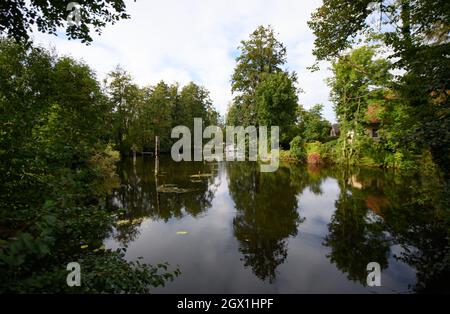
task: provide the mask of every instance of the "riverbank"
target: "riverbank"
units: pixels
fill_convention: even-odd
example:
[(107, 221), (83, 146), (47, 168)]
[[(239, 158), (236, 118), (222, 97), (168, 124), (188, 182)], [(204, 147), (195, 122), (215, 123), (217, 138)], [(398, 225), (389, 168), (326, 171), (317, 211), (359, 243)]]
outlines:
[(426, 150), (420, 154), (406, 156), (399, 152), (393, 153), (379, 150), (375, 152), (367, 152), (363, 151), (359, 156), (355, 155), (351, 157), (346, 157), (345, 153), (337, 140), (333, 140), (325, 143), (317, 142), (301, 143), (302, 146), (299, 150), (298, 145), (293, 145), (290, 150), (279, 150), (280, 161), (303, 163), (315, 165), (329, 165), (352, 166), (375, 168), (393, 169), (409, 171), (416, 171), (439, 172), (438, 168), (433, 161), (430, 153)]

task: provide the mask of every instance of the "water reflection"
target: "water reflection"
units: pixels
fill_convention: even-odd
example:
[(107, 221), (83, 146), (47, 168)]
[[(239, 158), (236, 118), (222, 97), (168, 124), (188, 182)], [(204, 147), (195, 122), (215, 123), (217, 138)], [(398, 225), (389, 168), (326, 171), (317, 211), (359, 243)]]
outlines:
[(390, 246), (387, 235), (384, 231), (383, 220), (380, 215), (380, 206), (384, 203), (384, 199), (378, 189), (372, 192), (372, 181), (362, 183), (357, 179), (361, 176), (344, 171), (339, 174), (336, 173), (340, 190), (338, 198), (335, 202), (335, 211), (328, 226), (329, 231), (325, 238), (324, 245), (331, 247), (331, 252), (328, 256), (331, 262), (335, 264), (342, 272), (346, 273), (349, 280), (357, 281), (366, 286), (367, 271), (366, 267), (368, 263), (373, 262), (380, 264), (382, 270), (387, 268), (388, 264), (388, 257), (390, 250)]
[(405, 250), (395, 258), (406, 263), (415, 269), (417, 281), (412, 288), (415, 292), (450, 292), (450, 202), (449, 182), (443, 183), (432, 177), (412, 177), (407, 182), (408, 186), (397, 193), (391, 187), (385, 190), (387, 197), (392, 202), (392, 206), (387, 206), (382, 210), (382, 214), (385, 219), (385, 228), (395, 237), (395, 242), (402, 246)]
[[(154, 173), (154, 158), (138, 158), (121, 163), (117, 170), (122, 180), (120, 188), (114, 192), (111, 201), (111, 206), (126, 210), (123, 219), (130, 223), (120, 223), (117, 229), (116, 239), (125, 244), (135, 239), (139, 234), (138, 227), (142, 221), (142, 217), (149, 217), (155, 220), (162, 220), (166, 222), (172, 218), (181, 219), (186, 213), (195, 217), (206, 211), (210, 207), (218, 183), (213, 183), (218, 171), (217, 164), (207, 163), (174, 163), (166, 156), (160, 164), (158, 175)], [(160, 186), (173, 185), (177, 187), (190, 189), (190, 193), (166, 193), (158, 191)], [(196, 174), (209, 174), (199, 180), (190, 177)]]
[(276, 268), (285, 261), (287, 254), (287, 245), (288, 237), (296, 237), (298, 225), (302, 222), (297, 210), (298, 206), (296, 195), (298, 191), (295, 186), (290, 184), (290, 170), (282, 167), (277, 173), (260, 173), (259, 166), (254, 163), (236, 163), (228, 163), (228, 189), (238, 211), (233, 221), (234, 234), (240, 244), (239, 250), (243, 256), (242, 260), (245, 266), (250, 266), (256, 276), (262, 280), (267, 280), (272, 283), (276, 276)]
[[(354, 170), (341, 172), (340, 176), (335, 170), (334, 176), (338, 178), (340, 191), (339, 197), (335, 203), (336, 210), (329, 224), (329, 231), (324, 244), (331, 247), (330, 259), (343, 272), (347, 273), (349, 279), (358, 281), (365, 286), (367, 272), (365, 268), (368, 262), (377, 261), (383, 269), (388, 267), (388, 258), (391, 253), (395, 260), (404, 262), (416, 270), (416, 283), (407, 287), (414, 292), (449, 292), (448, 283), (450, 276), (450, 226), (449, 222), (448, 189), (443, 182), (431, 176), (403, 176), (370, 169)], [(401, 248), (397, 254), (390, 251), (393, 245)]]
[[(106, 241), (109, 246), (130, 245), (131, 257), (142, 256), (148, 262), (167, 261), (174, 265), (179, 263), (184, 275), (159, 292), (193, 293), (202, 292), (226, 293), (271, 292), (448, 292), (447, 282), (450, 277), (450, 242), (449, 187), (435, 176), (421, 176), (382, 171), (378, 169), (357, 169), (308, 167), (292, 164), (282, 164), (276, 173), (261, 173), (256, 163), (212, 163), (194, 162), (176, 163), (167, 158), (161, 158), (159, 175), (155, 176), (153, 159), (137, 158), (135, 162), (128, 160), (121, 163), (119, 170), (121, 185), (110, 200), (110, 206), (125, 210), (122, 218), (112, 238)], [(367, 264), (376, 261), (382, 267), (382, 288), (366, 288)], [(182, 189), (182, 193), (161, 192), (166, 186)], [(186, 236), (176, 236), (176, 230), (189, 230)], [(301, 272), (305, 269), (316, 277), (312, 278)]]

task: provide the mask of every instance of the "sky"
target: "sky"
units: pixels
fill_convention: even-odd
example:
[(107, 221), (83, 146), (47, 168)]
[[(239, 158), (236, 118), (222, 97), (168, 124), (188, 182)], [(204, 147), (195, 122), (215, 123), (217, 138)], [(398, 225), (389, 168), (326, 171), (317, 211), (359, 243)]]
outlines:
[(321, 0), (166, 0), (138, 0), (126, 1), (127, 11), (132, 17), (127, 20), (122, 20), (114, 25), (107, 25), (100, 36), (93, 33), (93, 43), (87, 46), (79, 41), (67, 40), (62, 29), (58, 36), (37, 33), (33, 33), (34, 41), (46, 47), (55, 49), (59, 55), (69, 55), (83, 60), (95, 70), (99, 79), (102, 79), (119, 64), (131, 74), (135, 82), (142, 86), (153, 85), (162, 80), (168, 83), (179, 82), (182, 86), (192, 81), (207, 88), (216, 109), (223, 115), (232, 99), (230, 79), (236, 63), (235, 59), (239, 52), (240, 41), (248, 39), (250, 34), (260, 25), (272, 25), (278, 38), (287, 48), (287, 69), (298, 73), (298, 87), (304, 91), (298, 95), (299, 101), (306, 109), (318, 103), (324, 104), (324, 117), (333, 122), (335, 118), (329, 98), (329, 89), (323, 79), (332, 76), (327, 64), (322, 62), (320, 71), (311, 72), (306, 68), (314, 64), (315, 59), (312, 54), (314, 35), (307, 25), (312, 12), (321, 5)]

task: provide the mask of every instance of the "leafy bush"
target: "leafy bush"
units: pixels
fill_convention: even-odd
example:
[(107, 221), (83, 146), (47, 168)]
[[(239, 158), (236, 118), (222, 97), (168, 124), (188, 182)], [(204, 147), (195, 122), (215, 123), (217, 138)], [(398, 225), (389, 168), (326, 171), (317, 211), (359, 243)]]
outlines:
[(323, 162), (323, 144), (318, 141), (314, 141), (316, 142), (311, 142), (306, 144), (307, 160), (309, 164), (318, 164)]
[(126, 261), (125, 256), (126, 248), (120, 248), (116, 250), (96, 250), (84, 253), (77, 256), (72, 256), (72, 260), (77, 261), (80, 265), (81, 285), (77, 286), (69, 287), (66, 283), (68, 272), (63, 264), (47, 268), (43, 271), (35, 272), (30, 276), (21, 280), (9, 280), (0, 284), (0, 291), (12, 293), (40, 293), (44, 292), (49, 293), (150, 293), (152, 287), (164, 286), (167, 281), (171, 281), (182, 272), (177, 268), (172, 272), (168, 272), (168, 266), (165, 262), (154, 266), (141, 262), (141, 257), (135, 262), (130, 262)]
[(337, 140), (335, 139), (330, 141), (329, 141), (322, 144), (321, 147), (321, 153), (323, 160), (325, 160), (327, 162), (332, 163), (336, 162), (337, 158), (337, 150), (336, 148), (337, 144)]
[(290, 155), (299, 160), (304, 161), (306, 158), (306, 151), (304, 142), (301, 138), (300, 136), (296, 136), (290, 143), (290, 151), (289, 149)]
[(320, 154), (316, 152), (311, 152), (313, 153), (308, 153), (307, 160), (308, 164), (314, 164), (316, 165), (322, 163), (322, 160)]
[(95, 152), (91, 157), (89, 161), (90, 165), (97, 174), (98, 178), (99, 184), (95, 184), (94, 188), (96, 195), (105, 195), (114, 188), (118, 188), (120, 184), (118, 176), (116, 172), (116, 164), (120, 159), (120, 152), (113, 150), (112, 146), (113, 145), (109, 144), (103, 149)]
[[(24, 47), (8, 40), (0, 40), (0, 144), (0, 172), (3, 176), (0, 185), (0, 292), (42, 292), (69, 291), (65, 277), (68, 273), (65, 267), (70, 261), (81, 261), (86, 282), (77, 292), (146, 292), (154, 285), (159, 285), (166, 279), (171, 279), (180, 272), (160, 274), (157, 270), (162, 268), (125, 260), (123, 253), (98, 249), (111, 231), (116, 218), (105, 207), (106, 196), (113, 186), (104, 183), (115, 178), (115, 163), (119, 156), (108, 144), (108, 113), (105, 98), (92, 70), (86, 65), (69, 58), (59, 58), (43, 49)], [(102, 267), (110, 269), (111, 276), (106, 276)]]

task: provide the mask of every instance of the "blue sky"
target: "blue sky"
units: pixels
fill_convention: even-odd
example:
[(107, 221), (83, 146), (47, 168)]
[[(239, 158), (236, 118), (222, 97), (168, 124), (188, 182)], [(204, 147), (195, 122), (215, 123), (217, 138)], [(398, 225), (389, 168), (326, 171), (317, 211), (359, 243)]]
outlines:
[(93, 34), (94, 41), (89, 47), (78, 41), (69, 41), (63, 36), (56, 36), (34, 33), (34, 40), (47, 47), (55, 48), (59, 55), (69, 55), (87, 62), (96, 72), (100, 80), (118, 64), (128, 70), (139, 85), (152, 85), (163, 79), (168, 83), (178, 82), (182, 85), (193, 81), (206, 87), (210, 92), (215, 106), (223, 115), (232, 98), (230, 82), (240, 41), (248, 38), (250, 33), (260, 25), (272, 25), (279, 40), (283, 42), (287, 49), (287, 68), (291, 71), (296, 71), (299, 79), (298, 85), (304, 92), (299, 95), (299, 102), (308, 108), (317, 103), (325, 104), (324, 116), (331, 121), (336, 121), (329, 99), (329, 89), (323, 79), (332, 75), (326, 63), (321, 64), (321, 70), (313, 73), (306, 69), (315, 62), (312, 53), (314, 37), (307, 24), (313, 10), (321, 5), (321, 1), (313, 0), (301, 1), (293, 0), (180, 0), (150, 1), (127, 1), (127, 9), (132, 19), (120, 21), (114, 25), (108, 25), (100, 36)]

